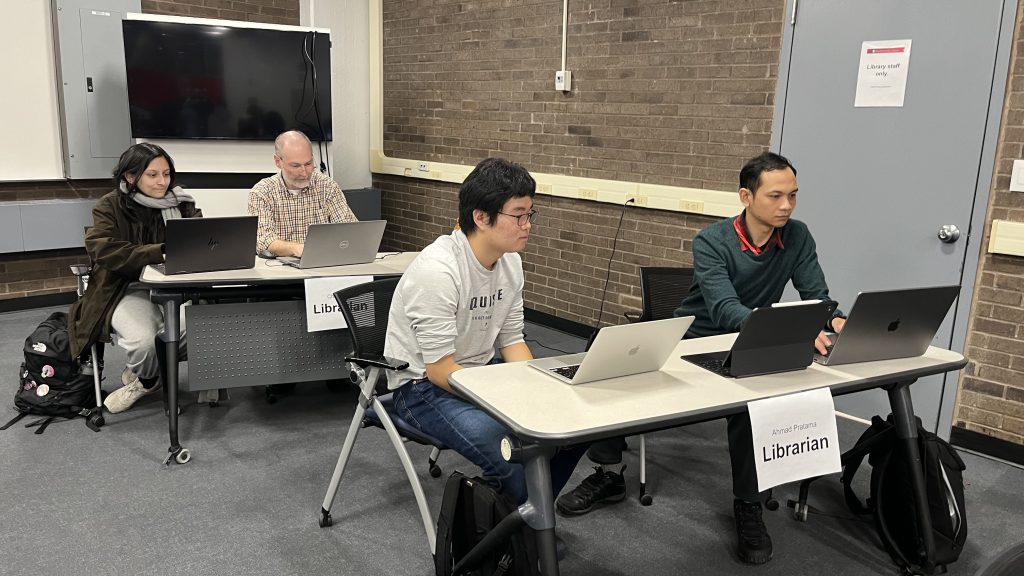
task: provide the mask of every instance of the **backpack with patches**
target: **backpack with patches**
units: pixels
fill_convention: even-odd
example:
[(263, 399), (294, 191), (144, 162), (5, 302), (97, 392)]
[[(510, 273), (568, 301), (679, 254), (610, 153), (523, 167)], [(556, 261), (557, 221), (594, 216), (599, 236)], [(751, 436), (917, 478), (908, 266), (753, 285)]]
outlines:
[(18, 388), (14, 399), (19, 415), (0, 428), (6, 429), (27, 415), (36, 415), (45, 417), (25, 426), (37, 426), (36, 434), (40, 434), (57, 417), (70, 418), (83, 414), (94, 402), (92, 376), (84, 373), (76, 359), (71, 358), (67, 328), (67, 314), (63, 312), (54, 312), (35, 329), (24, 343), (24, 361), (20, 367)]
[[(891, 414), (886, 420), (876, 415), (854, 447), (844, 455), (844, 467), (841, 479), (847, 504), (854, 513), (873, 516), (880, 539), (893, 560), (905, 573), (930, 572), (937, 567), (943, 569), (958, 559), (967, 537), (967, 526), (962, 473), (966, 467), (956, 450), (942, 439), (922, 427), (920, 419), (916, 422), (918, 443), (934, 544), (934, 553), (930, 563), (925, 558), (923, 535), (919, 530), (911, 480), (910, 463), (905, 459)], [(852, 489), (852, 481), (865, 455), (871, 465), (870, 496), (864, 504)]]
[(455, 470), (449, 478), (445, 486), (440, 513), (438, 519), (435, 558), (435, 575), (440, 576), (538, 576), (538, 558), (534, 531), (524, 524), (514, 529), (475, 565), (466, 567), (456, 572), (455, 568), (473, 547), (482, 540), (507, 516), (518, 508), (507, 495), (499, 492), (483, 477), (470, 478)]

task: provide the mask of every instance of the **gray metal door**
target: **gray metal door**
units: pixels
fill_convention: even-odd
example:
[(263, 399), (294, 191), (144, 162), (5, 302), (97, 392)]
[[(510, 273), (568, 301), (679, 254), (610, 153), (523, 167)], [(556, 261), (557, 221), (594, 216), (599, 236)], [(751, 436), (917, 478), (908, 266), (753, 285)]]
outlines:
[[(962, 351), (978, 258), (981, 227), (988, 195), (1008, 60), (1006, 55), (1017, 3), (998, 0), (967, 2), (960, 0), (804, 0), (793, 13), (793, 0), (789, 0), (772, 145), (796, 165), (800, 190), (795, 217), (808, 223), (817, 242), (819, 256), (833, 296), (847, 309), (860, 290), (951, 284), (962, 285), (960, 299), (940, 329), (933, 344)], [(912, 39), (904, 107), (854, 108), (861, 42)], [(929, 428), (948, 436), (959, 375), (924, 379), (912, 387), (915, 410)], [(863, 417), (889, 412), (884, 392), (873, 391), (837, 399), (837, 410)], [(958, 241), (946, 244), (937, 237), (943, 225), (954, 225), (962, 232)]]

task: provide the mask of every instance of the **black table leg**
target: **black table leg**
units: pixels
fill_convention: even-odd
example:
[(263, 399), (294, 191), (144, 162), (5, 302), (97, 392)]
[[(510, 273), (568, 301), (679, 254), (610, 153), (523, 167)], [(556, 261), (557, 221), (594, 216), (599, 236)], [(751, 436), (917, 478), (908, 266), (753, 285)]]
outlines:
[(150, 298), (158, 302), (163, 306), (165, 331), (158, 338), (163, 341), (164, 350), (163, 382), (166, 387), (168, 402), (167, 407), (169, 440), (170, 444), (167, 455), (163, 461), (163, 465), (168, 465), (172, 460), (180, 464), (187, 463), (191, 457), (189, 450), (180, 445), (178, 435), (178, 417), (179, 413), (178, 392), (178, 364), (180, 333), (180, 310), (184, 297), (179, 293), (164, 293), (153, 291)]
[(545, 576), (558, 576), (559, 569), (557, 560), (554, 529), (555, 523), (554, 498), (551, 484), (550, 459), (556, 449), (537, 446), (530, 450), (524, 450), (525, 459), (524, 463), (528, 500), (518, 508), (527, 524), (536, 531), (540, 569), (540, 573)]
[(927, 499), (927, 489), (925, 484), (923, 466), (918, 441), (917, 424), (913, 409), (911, 394), (909, 388), (913, 381), (897, 383), (887, 391), (896, 427), (897, 437), (900, 441), (904, 455), (910, 465), (911, 475), (911, 483), (914, 499), (919, 533), (922, 537), (925, 550), (925, 554), (921, 567), (926, 574), (934, 573), (934, 556), (935, 546)]

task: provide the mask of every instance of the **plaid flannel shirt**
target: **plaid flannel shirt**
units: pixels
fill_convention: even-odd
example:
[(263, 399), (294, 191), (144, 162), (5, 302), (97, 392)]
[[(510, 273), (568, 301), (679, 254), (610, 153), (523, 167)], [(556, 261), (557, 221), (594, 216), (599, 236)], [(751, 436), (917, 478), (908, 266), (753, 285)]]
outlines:
[(312, 224), (356, 221), (357, 219), (348, 205), (344, 194), (336, 182), (318, 171), (313, 171), (308, 187), (295, 194), (288, 190), (280, 173), (260, 180), (250, 192), (248, 204), (249, 214), (258, 216), (257, 251), (266, 250), (273, 241), (279, 240), (304, 243), (308, 228)]

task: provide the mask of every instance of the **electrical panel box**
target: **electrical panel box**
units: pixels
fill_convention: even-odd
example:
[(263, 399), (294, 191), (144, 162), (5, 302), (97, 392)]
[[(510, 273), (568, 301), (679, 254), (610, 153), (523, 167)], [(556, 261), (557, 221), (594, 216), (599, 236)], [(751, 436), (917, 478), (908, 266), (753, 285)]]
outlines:
[(108, 178), (121, 153), (131, 145), (131, 136), (121, 21), (128, 12), (141, 12), (141, 0), (52, 0), (54, 33), (65, 177), (72, 179)]

